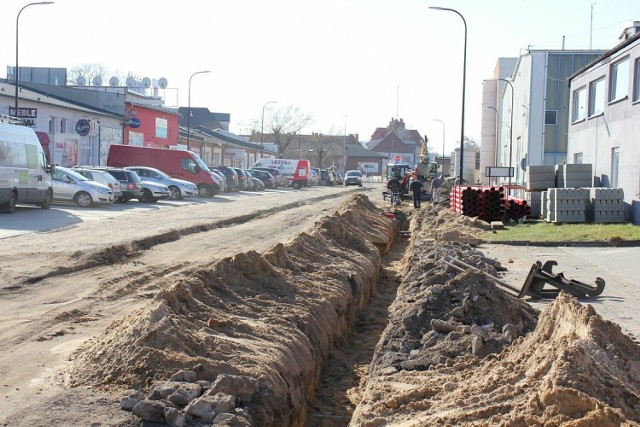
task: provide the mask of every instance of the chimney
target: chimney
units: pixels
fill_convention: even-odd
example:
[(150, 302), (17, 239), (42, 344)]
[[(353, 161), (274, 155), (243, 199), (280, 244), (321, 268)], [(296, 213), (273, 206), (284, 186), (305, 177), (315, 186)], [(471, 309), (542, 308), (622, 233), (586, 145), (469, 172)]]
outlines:
[(623, 42), (629, 38), (630, 37), (640, 32), (640, 21), (630, 21), (623, 29), (619, 37), (619, 42)]

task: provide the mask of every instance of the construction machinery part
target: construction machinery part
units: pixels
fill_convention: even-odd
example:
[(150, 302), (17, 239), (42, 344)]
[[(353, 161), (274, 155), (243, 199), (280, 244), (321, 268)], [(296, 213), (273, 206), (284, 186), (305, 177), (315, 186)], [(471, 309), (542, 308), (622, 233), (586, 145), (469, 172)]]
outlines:
[(453, 257), (447, 256), (443, 260), (446, 264), (461, 272), (470, 269), (480, 273), (487, 277), (503, 288), (511, 293), (515, 296), (519, 294), (519, 290), (503, 281), (488, 273), (464, 262), (458, 259)]
[[(562, 273), (554, 274), (552, 270), (554, 265), (558, 263), (552, 259), (543, 264), (539, 261), (533, 264), (518, 297), (522, 298), (527, 295), (540, 299), (549, 298), (554, 298), (562, 291), (569, 293), (579, 298), (592, 297), (599, 296), (603, 291), (605, 286), (605, 282), (602, 278), (596, 277), (595, 286), (587, 284), (571, 279), (566, 279)], [(546, 284), (551, 285), (557, 289), (545, 289)]]

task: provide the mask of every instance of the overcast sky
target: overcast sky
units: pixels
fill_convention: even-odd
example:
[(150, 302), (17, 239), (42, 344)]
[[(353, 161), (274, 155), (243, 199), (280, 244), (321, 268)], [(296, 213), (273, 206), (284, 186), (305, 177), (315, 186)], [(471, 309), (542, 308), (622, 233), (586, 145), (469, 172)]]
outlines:
[[(623, 26), (631, 20), (640, 20), (640, 1), (636, 0), (422, 0), (187, 0), (163, 2), (155, 0), (54, 0), (56, 4), (31, 6), (22, 11), (19, 21), (19, 64), (23, 66), (72, 68), (79, 65), (97, 63), (109, 71), (103, 78), (105, 84), (113, 74), (168, 79), (168, 87), (164, 92), (168, 107), (187, 106), (189, 78), (196, 71), (211, 70), (209, 74), (195, 75), (191, 84), (191, 106), (231, 114), (231, 132), (243, 133), (261, 119), (263, 105), (270, 100), (279, 102), (266, 108), (266, 123), (271, 109), (293, 105), (314, 118), (304, 133), (356, 133), (366, 141), (377, 127), (385, 127), (392, 117), (402, 117), (409, 127), (427, 135), (435, 147), (441, 147), (442, 125), (433, 119), (444, 120), (447, 152), (454, 148), (460, 137), (460, 126), (464, 24), (455, 13), (432, 10), (428, 6), (453, 7), (465, 17), (468, 27), (465, 135), (480, 141), (482, 80), (491, 78), (498, 57), (516, 57), (529, 46), (536, 49), (561, 48), (563, 40), (567, 49), (589, 49), (608, 49), (616, 45)], [(0, 52), (0, 65), (15, 66), (16, 18), (20, 9), (30, 1), (4, 0), (0, 28), (4, 48)]]

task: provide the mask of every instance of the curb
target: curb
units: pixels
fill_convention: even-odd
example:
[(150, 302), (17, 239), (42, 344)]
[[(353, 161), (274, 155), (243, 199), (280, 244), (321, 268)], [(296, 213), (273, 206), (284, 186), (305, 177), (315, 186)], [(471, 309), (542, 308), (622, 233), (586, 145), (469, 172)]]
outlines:
[(561, 241), (553, 242), (541, 242), (519, 241), (483, 241), (483, 244), (503, 245), (514, 246), (527, 246), (550, 247), (626, 247), (640, 247), (640, 240), (629, 240), (607, 241), (576, 242), (565, 242)]

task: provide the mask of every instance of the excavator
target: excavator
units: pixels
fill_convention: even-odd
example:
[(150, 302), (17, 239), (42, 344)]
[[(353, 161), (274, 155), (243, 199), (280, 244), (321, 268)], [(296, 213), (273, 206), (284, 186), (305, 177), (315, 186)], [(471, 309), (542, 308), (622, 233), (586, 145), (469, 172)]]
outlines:
[[(409, 198), (409, 182), (411, 178), (418, 179), (423, 183), (425, 190), (427, 190), (426, 197), (427, 201), (431, 199), (430, 184), (437, 173), (437, 163), (428, 163), (428, 151), (427, 147), (428, 139), (426, 135), (422, 144), (419, 156), (419, 161), (416, 165), (415, 168), (408, 164), (399, 162), (387, 164), (386, 175), (387, 181), (394, 175), (398, 176), (402, 183), (401, 198)], [(383, 192), (383, 196), (386, 200), (386, 192)], [(399, 160), (398, 156), (395, 160)]]

